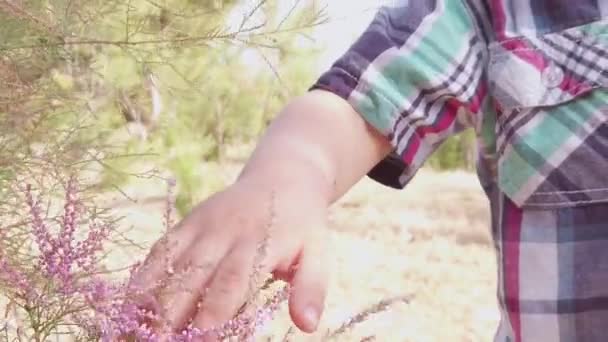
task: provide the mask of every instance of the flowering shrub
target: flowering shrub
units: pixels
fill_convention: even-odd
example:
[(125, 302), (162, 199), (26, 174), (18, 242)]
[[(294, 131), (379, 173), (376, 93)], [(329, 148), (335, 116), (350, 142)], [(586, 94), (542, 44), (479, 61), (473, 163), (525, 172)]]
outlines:
[[(31, 186), (23, 188), (24, 201), (30, 220), (29, 234), (20, 238), (33, 240), (34, 250), (30, 254), (34, 258), (17, 258), (0, 249), (0, 301), (4, 296), (8, 301), (3, 321), (0, 325), (0, 336), (16, 341), (45, 341), (54, 336), (69, 335), (72, 341), (155, 341), (160, 339), (152, 327), (159, 324), (158, 317), (151, 311), (137, 305), (133, 298), (137, 298), (137, 289), (131, 288), (129, 278), (120, 280), (112, 279), (111, 273), (103, 268), (100, 256), (113, 230), (112, 223), (86, 216), (79, 194), (76, 178), (72, 177), (67, 183), (62, 217), (55, 221), (46, 219), (41, 208), (41, 199), (36, 196)], [(211, 333), (221, 339), (236, 338), (240, 341), (253, 341), (257, 331), (274, 316), (288, 297), (290, 289), (289, 285), (285, 285), (268, 297), (263, 305), (248, 309), (244, 306), (235, 317), (222, 325), (205, 331), (190, 327), (169, 337), (170, 341), (185, 342), (194, 340), (205, 334)], [(371, 314), (385, 309), (396, 300), (384, 301), (347, 321), (336, 330), (326, 335), (327, 339), (337, 337)], [(172, 226), (172, 201), (168, 200), (164, 226), (168, 229)], [(274, 279), (270, 279), (260, 288), (253, 292), (254, 297), (270, 289)], [(140, 265), (135, 264), (130, 267), (130, 275), (134, 274)], [(287, 342), (293, 331), (293, 327), (282, 339)], [(0, 231), (0, 243), (7, 232)], [(371, 336), (365, 340), (372, 340)]]

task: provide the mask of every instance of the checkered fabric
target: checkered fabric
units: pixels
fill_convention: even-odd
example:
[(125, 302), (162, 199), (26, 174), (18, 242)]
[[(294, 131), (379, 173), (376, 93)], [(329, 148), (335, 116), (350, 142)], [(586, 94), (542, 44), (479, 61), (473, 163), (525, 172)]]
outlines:
[(608, 0), (411, 0), (391, 2), (379, 10), (374, 20), (360, 37), (311, 88), (328, 90), (345, 99), (374, 127), (390, 139), (394, 152), (368, 174), (383, 184), (398, 188), (405, 187), (423, 163), (448, 137), (472, 126), (477, 131), (479, 146), (478, 174), (492, 207), (492, 228), (499, 265), (498, 300), (503, 315), (494, 341), (608, 341), (608, 284)]

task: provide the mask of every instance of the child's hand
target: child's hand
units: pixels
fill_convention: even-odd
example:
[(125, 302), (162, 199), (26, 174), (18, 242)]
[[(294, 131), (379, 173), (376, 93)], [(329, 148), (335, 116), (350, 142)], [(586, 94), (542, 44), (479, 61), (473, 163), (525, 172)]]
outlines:
[[(135, 288), (148, 287), (161, 283), (160, 290), (148, 291), (146, 303), (167, 320), (173, 330), (181, 330), (191, 318), (195, 327), (204, 329), (217, 326), (232, 318), (247, 298), (252, 272), (261, 263), (260, 275), (272, 272), (275, 276), (290, 282), (293, 290), (289, 299), (290, 313), (295, 324), (304, 332), (314, 332), (323, 308), (328, 278), (328, 260), (325, 256), (325, 224), (327, 208), (390, 152), (392, 147), (384, 136), (368, 126), (347, 102), (338, 96), (324, 91), (312, 91), (290, 102), (267, 130), (235, 184), (202, 203), (163, 239), (155, 245), (140, 273), (134, 277)], [(259, 245), (267, 240), (260, 262), (257, 258)]]
[[(294, 290), (289, 299), (290, 314), (295, 324), (305, 332), (314, 332), (323, 308), (328, 278), (328, 260), (324, 255), (326, 207), (327, 203), (319, 196), (306, 189), (303, 185), (294, 184), (277, 190), (240, 182), (213, 196), (201, 204), (187, 217), (154, 246), (142, 270), (134, 279), (134, 286), (149, 286), (153, 284), (163, 284), (151, 293), (159, 312), (173, 330), (183, 329), (189, 320), (193, 319), (193, 326), (203, 329), (219, 325), (232, 318), (250, 293), (251, 277), (256, 265), (262, 275), (273, 271), (275, 276), (290, 282)], [(258, 251), (264, 244), (263, 251)]]

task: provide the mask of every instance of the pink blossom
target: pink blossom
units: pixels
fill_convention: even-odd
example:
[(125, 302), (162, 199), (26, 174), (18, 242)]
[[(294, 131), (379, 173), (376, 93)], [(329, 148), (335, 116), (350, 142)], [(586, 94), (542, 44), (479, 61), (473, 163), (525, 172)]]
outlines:
[[(154, 313), (139, 306), (134, 300), (132, 294), (138, 291), (130, 286), (132, 278), (120, 283), (94, 276), (94, 272), (101, 266), (97, 255), (103, 251), (103, 244), (108, 239), (113, 228), (111, 224), (90, 220), (86, 237), (78, 241), (77, 233), (82, 223), (87, 221), (82, 216), (84, 207), (79, 199), (76, 179), (72, 176), (67, 183), (63, 213), (58, 229), (52, 230), (43, 217), (39, 199), (35, 196), (31, 186), (25, 187), (25, 200), (31, 219), (31, 231), (39, 253), (37, 262), (31, 268), (11, 265), (5, 257), (0, 254), (0, 283), (11, 288), (14, 295), (22, 300), (21, 307), (36, 307), (44, 310), (69, 309), (63, 307), (68, 303), (86, 308), (80, 311), (71, 313), (65, 317), (66, 324), (76, 324), (97, 340), (104, 341), (116, 341), (128, 336), (138, 341), (158, 341), (159, 337), (148, 323), (159, 321), (159, 317)], [(272, 297), (261, 307), (250, 313), (243, 313), (219, 326), (203, 330), (191, 326), (169, 337), (169, 341), (186, 342), (198, 340), (205, 334), (214, 334), (220, 338), (235, 337), (242, 341), (253, 341), (253, 337), (264, 324), (270, 320), (288, 296), (290, 290), (288, 285)], [(170, 183), (164, 224), (168, 230), (172, 227), (173, 204), (172, 189), (176, 184)], [(131, 268), (130, 278), (136, 273), (138, 263)]]
[(6, 259), (0, 255), (0, 283), (4, 283), (10, 285), (17, 295), (21, 296), (30, 302), (32, 301), (35, 296), (35, 290), (27, 276), (15, 268), (10, 266)]

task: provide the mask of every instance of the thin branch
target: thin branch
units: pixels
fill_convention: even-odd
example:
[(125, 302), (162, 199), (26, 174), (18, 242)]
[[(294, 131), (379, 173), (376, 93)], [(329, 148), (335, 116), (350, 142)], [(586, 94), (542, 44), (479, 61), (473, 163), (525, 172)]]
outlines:
[(279, 23), (277, 26), (277, 29), (280, 29), (286, 21), (290, 18), (297, 7), (300, 4), (301, 0), (295, 0), (293, 4), (288, 11), (288, 12)]
[[(257, 13), (266, 2), (266, 0), (261, 0), (247, 13), (244, 15), (237, 31), (241, 31), (245, 29), (245, 26), (248, 21)], [(266, 24), (262, 24), (263, 27)]]
[(288, 85), (284, 82), (279, 72), (272, 63), (266, 55), (258, 48), (256, 48), (256, 50), (260, 55), (278, 80), (282, 87), (282, 89), (286, 89), (287, 93), (291, 93), (291, 90), (290, 90)]
[(128, 0), (126, 4), (125, 19), (125, 41), (127, 41), (127, 43), (130, 39), (130, 20), (131, 4), (131, 0)]
[(295, 333), (295, 330), (293, 326), (290, 326), (286, 333), (285, 334), (282, 339), (282, 342), (290, 342), (291, 340), (291, 339)]
[(56, 30), (50, 24), (28, 12), (11, 1), (7, 0), (0, 0), (0, 11), (7, 13), (8, 15), (23, 19), (28, 21), (34, 24), (38, 29), (43, 31), (60, 39), (60, 36)]
[(154, 7), (166, 12), (173, 16), (178, 17), (185, 19), (201, 19), (201, 16), (206, 16), (216, 14), (218, 10), (206, 11), (196, 11), (184, 10), (176, 11), (172, 10), (167, 7), (160, 4), (152, 0), (144, 0), (148, 3)]
[(120, 47), (130, 46), (149, 45), (177, 44), (186, 43), (194, 43), (217, 39), (219, 40), (236, 38), (238, 35), (249, 32), (254, 31), (263, 27), (263, 25), (256, 25), (243, 31), (214, 35), (209, 35), (167, 39), (156, 39), (127, 41), (125, 40), (102, 40), (96, 39), (70, 40), (58, 42), (52, 42), (40, 44), (34, 44), (9, 47), (0, 47), (0, 51), (9, 51), (21, 49), (32, 49), (50, 47), (58, 47), (84, 45), (110, 45)]
[(409, 304), (412, 296), (401, 296), (383, 300), (369, 307), (351, 318), (345, 322), (337, 329), (327, 335), (325, 339), (333, 339), (351, 329), (355, 326), (365, 321), (370, 316), (387, 310), (390, 306), (399, 302)]
[(47, 47), (56, 47), (80, 45), (108, 45), (120, 47), (147, 45), (153, 45), (176, 44), (203, 42), (213, 40), (234, 40), (239, 39), (239, 36), (246, 34), (251, 37), (262, 37), (285, 33), (289, 33), (318, 26), (320, 23), (316, 21), (311, 22), (297, 27), (293, 27), (268, 31), (254, 32), (266, 26), (263, 23), (238, 31), (214, 35), (208, 35), (167, 39), (160, 39), (138, 40), (129, 41), (119, 40), (107, 40), (89, 39), (55, 42), (50, 42), (42, 44), (35, 44), (7, 47), (0, 47), (0, 51), (10, 51), (22, 49), (33, 49)]

